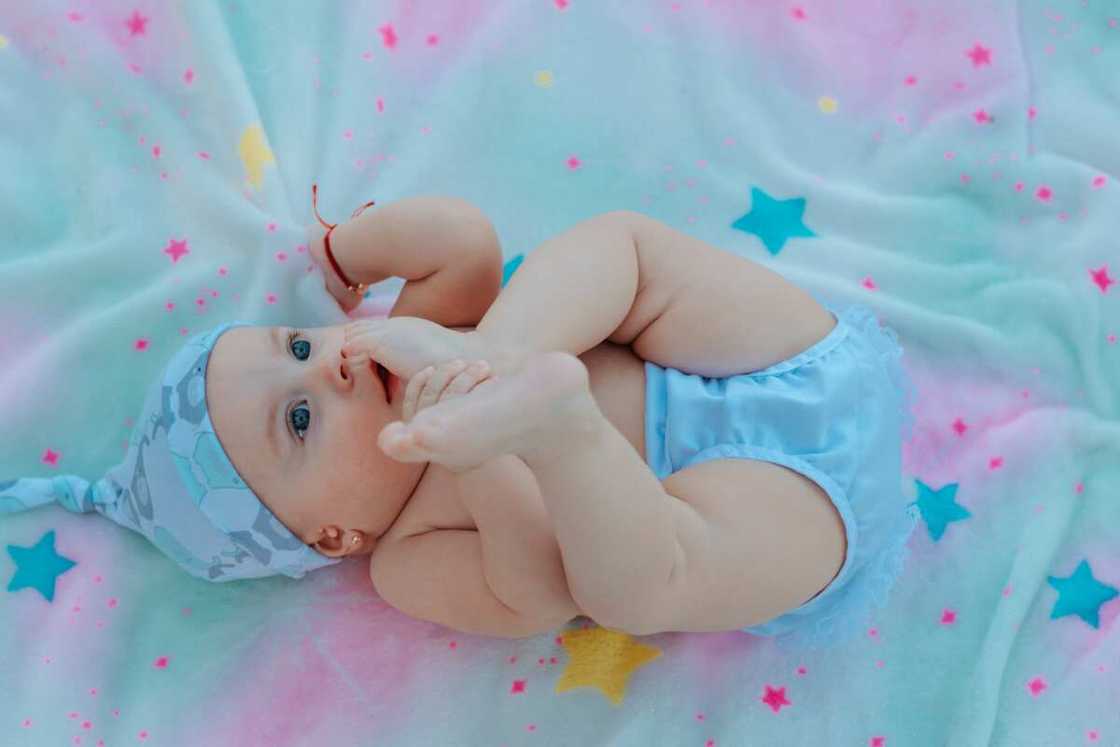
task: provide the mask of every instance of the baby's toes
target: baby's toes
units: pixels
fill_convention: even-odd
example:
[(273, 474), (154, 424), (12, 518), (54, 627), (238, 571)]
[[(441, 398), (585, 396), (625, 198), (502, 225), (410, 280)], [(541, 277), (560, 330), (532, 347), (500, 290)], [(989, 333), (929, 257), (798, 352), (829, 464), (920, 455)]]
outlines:
[(397, 461), (408, 462), (416, 462), (429, 461), (431, 436), (429, 428), (419, 428), (412, 424), (405, 424), (399, 421), (394, 421), (381, 430), (378, 436), (378, 444), (382, 451)]
[(481, 382), (490, 375), (489, 364), (485, 361), (474, 361), (451, 381), (441, 396), (440, 401), (460, 396), (470, 392)]

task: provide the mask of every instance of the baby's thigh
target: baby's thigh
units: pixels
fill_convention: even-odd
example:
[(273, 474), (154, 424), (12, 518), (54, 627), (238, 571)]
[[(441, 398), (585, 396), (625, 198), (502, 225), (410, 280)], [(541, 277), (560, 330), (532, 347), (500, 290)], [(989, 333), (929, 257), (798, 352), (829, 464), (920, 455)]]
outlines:
[(635, 354), (646, 361), (696, 375), (722, 377), (756, 371), (792, 357), (825, 337), (835, 324), (832, 314), (810, 294), (769, 268), (677, 230), (653, 218), (636, 214), (632, 228), (639, 255), (641, 287), (630, 315), (609, 339), (613, 342), (631, 345)]
[(706, 521), (705, 544), (686, 559), (688, 583), (696, 597), (690, 600), (695, 618), (685, 621), (685, 630), (725, 630), (761, 624), (805, 603), (825, 589), (841, 569), (846, 551), (846, 536), (842, 519), (823, 489), (804, 475), (775, 463), (745, 458), (711, 459), (669, 475), (661, 482), (667, 492), (688, 502)]

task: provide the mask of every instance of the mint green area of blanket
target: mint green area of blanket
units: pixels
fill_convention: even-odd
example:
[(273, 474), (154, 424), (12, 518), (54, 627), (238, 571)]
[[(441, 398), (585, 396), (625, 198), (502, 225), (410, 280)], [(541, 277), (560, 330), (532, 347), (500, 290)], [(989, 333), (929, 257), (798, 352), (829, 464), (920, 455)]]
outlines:
[[(9, 3), (0, 19), (0, 320), (0, 480), (75, 473), (93, 481), (120, 459), (147, 384), (187, 336), (228, 319), (310, 327), (345, 321), (300, 247), (313, 220), (310, 185), (318, 181), (323, 218), (339, 222), (365, 202), (441, 193), (470, 199), (491, 217), (509, 263), (580, 220), (614, 209), (635, 209), (778, 272), (824, 301), (866, 303), (898, 334), (920, 395), (903, 488), (923, 506), (906, 571), (863, 637), (838, 650), (802, 656), (743, 633), (614, 637), (581, 617), (554, 633), (520, 641), (480, 638), (407, 617), (378, 600), (358, 559), (308, 577), (211, 586), (186, 576), (140, 537), (98, 518), (51, 508), (3, 518), (0, 559), (0, 744), (83, 744), (600, 745), (875, 745), (1120, 745), (1120, 383), (1120, 8), (1105, 2), (758, 3), (431, 2), (399, 3)], [(776, 200), (804, 199), (804, 231), (764, 243), (775, 227), (747, 231), (753, 188)], [(55, 552), (76, 565), (52, 573), (53, 599), (15, 581), (44, 570)], [(366, 311), (388, 308), (400, 282), (375, 287)]]

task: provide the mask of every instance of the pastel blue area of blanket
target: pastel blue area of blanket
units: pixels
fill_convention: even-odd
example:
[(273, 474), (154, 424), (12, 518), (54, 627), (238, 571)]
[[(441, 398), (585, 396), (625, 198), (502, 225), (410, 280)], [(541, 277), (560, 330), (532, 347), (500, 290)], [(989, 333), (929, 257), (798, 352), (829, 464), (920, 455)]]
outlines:
[[(872, 747), (1109, 745), (1120, 741), (1115, 663), (1120, 646), (1120, 501), (1120, 269), (1115, 256), (1120, 197), (1120, 12), (1110, 3), (945, 0), (937, 3), (543, 2), (133, 3), (7, 2), (0, 16), (0, 321), (0, 479), (100, 474), (123, 457), (147, 384), (189, 337), (226, 319), (305, 328), (345, 322), (305, 252), (314, 182), (323, 219), (340, 222), (370, 199), (380, 206), (415, 195), (456, 195), (478, 206), (492, 221), (507, 264), (588, 218), (612, 210), (640, 210), (684, 234), (759, 263), (830, 304), (866, 303), (898, 334), (919, 398), (901, 486), (920, 511), (905, 567), (884, 606), (853, 641), (826, 652), (794, 652), (742, 632), (618, 636), (582, 617), (532, 639), (495, 639), (455, 631), (399, 612), (371, 591), (368, 559), (352, 559), (306, 577), (211, 585), (189, 577), (133, 532), (51, 506), (0, 520), (0, 665), (4, 679), (0, 744), (162, 744), (622, 745), (837, 744)], [(50, 566), (54, 597), (10, 586), (21, 570), (14, 555)], [(362, 312), (385, 313), (401, 285), (375, 288)], [(756, 189), (778, 204), (804, 200), (798, 214), (767, 211)], [(596, 304), (576, 286), (570, 304)]]

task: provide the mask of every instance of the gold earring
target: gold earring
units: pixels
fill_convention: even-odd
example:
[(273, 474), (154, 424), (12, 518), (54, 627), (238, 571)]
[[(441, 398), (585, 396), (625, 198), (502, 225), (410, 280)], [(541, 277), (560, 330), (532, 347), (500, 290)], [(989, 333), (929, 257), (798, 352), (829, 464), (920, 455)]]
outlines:
[(356, 544), (357, 543), (361, 540), (360, 539), (358, 536), (354, 536), (353, 538), (352, 536), (352, 543)]

